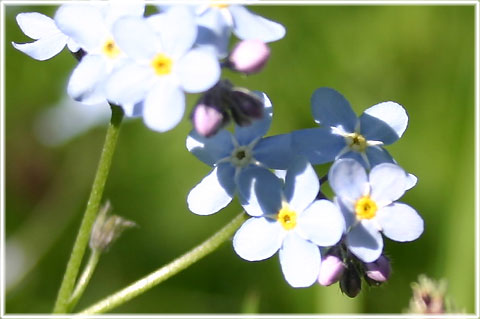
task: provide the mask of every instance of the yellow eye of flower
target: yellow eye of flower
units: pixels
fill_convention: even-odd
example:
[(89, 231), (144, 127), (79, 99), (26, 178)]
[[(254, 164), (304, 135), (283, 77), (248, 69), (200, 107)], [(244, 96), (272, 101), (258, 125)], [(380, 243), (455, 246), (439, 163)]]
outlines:
[(120, 50), (113, 40), (114, 39), (108, 39), (104, 44), (102, 50), (103, 53), (108, 57), (112, 59), (116, 58), (120, 53), (121, 52)]
[(289, 208), (287, 204), (283, 204), (281, 209), (279, 211), (277, 217), (277, 219), (285, 230), (289, 230), (294, 229), (297, 223), (297, 213)]
[(365, 196), (356, 201), (355, 206), (355, 213), (358, 219), (370, 219), (374, 217), (375, 217), (377, 209), (378, 209), (376, 204), (369, 196)]
[(222, 0), (211, 0), (209, 6), (212, 7), (218, 8), (220, 9), (228, 7), (229, 6), (226, 2), (228, 1)]
[(151, 62), (151, 65), (155, 71), (156, 75), (166, 75), (170, 73), (171, 73), (172, 66), (173, 62), (171, 58), (162, 53), (160, 53), (155, 56)]
[(361, 152), (365, 151), (365, 150), (367, 146), (367, 141), (364, 136), (360, 134), (355, 132), (356, 133), (351, 133), (346, 135), (345, 137), (347, 144), (350, 148), (350, 149)]

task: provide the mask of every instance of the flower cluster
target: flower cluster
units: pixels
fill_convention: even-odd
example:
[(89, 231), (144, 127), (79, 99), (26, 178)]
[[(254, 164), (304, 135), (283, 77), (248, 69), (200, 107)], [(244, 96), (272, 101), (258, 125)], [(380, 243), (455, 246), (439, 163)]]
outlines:
[[(112, 1), (97, 3), (75, 3), (62, 5), (57, 11), (53, 19), (36, 12), (17, 14), (17, 22), (24, 33), (36, 41), (29, 43), (13, 43), (14, 47), (37, 60), (50, 59), (66, 47), (80, 60), (69, 80), (67, 91), (74, 100), (87, 104), (97, 104), (104, 101), (121, 106), (127, 116), (141, 116), (149, 128), (161, 132), (174, 128), (183, 117), (185, 110), (185, 93), (201, 93), (213, 87), (220, 79), (222, 65), (247, 74), (259, 71), (268, 58), (268, 49), (264, 43), (281, 39), (285, 33), (283, 26), (254, 14), (242, 6), (218, 4), (206, 1), (204, 5), (158, 6), (160, 13), (145, 16), (145, 4), (141, 1)], [(227, 48), (232, 32), (248, 43), (241, 45), (228, 57), (228, 61), (221, 61), (227, 56)]]
[[(254, 14), (242, 6), (208, 1), (204, 4), (157, 6), (159, 13), (145, 16), (145, 6), (141, 1), (127, 2), (75, 3), (62, 5), (52, 19), (38, 13), (22, 13), (17, 16), (18, 25), (34, 42), (14, 45), (17, 49), (39, 60), (50, 59), (66, 46), (80, 60), (68, 82), (68, 94), (76, 100), (89, 105), (105, 101), (121, 106), (127, 116), (141, 117), (149, 128), (161, 132), (174, 128), (182, 120), (185, 110), (185, 93), (202, 93), (191, 115), (193, 129), (186, 139), (187, 149), (200, 160), (211, 167), (211, 171), (188, 194), (187, 203), (190, 210), (197, 215), (212, 215), (225, 207), (237, 196), (249, 218), (238, 230), (233, 239), (234, 251), (246, 261), (260, 261), (271, 257), (278, 251), (284, 279), (293, 287), (307, 287), (317, 282), (327, 286), (339, 281), (342, 291), (353, 298), (360, 291), (362, 275), (370, 285), (388, 280), (391, 265), (384, 253), (383, 236), (395, 241), (405, 242), (417, 239), (423, 233), (423, 221), (413, 207), (396, 201), (416, 184), (417, 178), (402, 169), (383, 147), (398, 140), (406, 129), (409, 120), (405, 108), (394, 102), (385, 102), (372, 106), (358, 118), (344, 97), (332, 88), (319, 88), (313, 94), (311, 101), (313, 117), (320, 127), (299, 130), (289, 133), (266, 137), (273, 117), (273, 105), (265, 93), (238, 87), (221, 77), (222, 67), (248, 74), (259, 72), (265, 65), (271, 52), (264, 43), (281, 39), (286, 32), (283, 26)], [(328, 175), (319, 179), (313, 165), (332, 163)], [(321, 182), (328, 181), (335, 196), (329, 200), (321, 190)], [(232, 33), (242, 40), (229, 52), (229, 42)], [(232, 119), (234, 123), (233, 132), (226, 127)]]
[[(383, 253), (383, 236), (395, 241), (404, 242), (416, 240), (423, 233), (423, 220), (413, 208), (397, 201), (405, 192), (416, 184), (417, 178), (399, 167), (383, 146), (398, 140), (407, 128), (408, 117), (403, 107), (393, 102), (380, 103), (368, 109), (358, 119), (343, 95), (330, 88), (319, 88), (312, 96), (312, 113), (320, 128), (304, 129), (285, 134), (265, 137), (273, 114), (271, 101), (262, 92), (265, 114), (262, 119), (256, 120), (249, 126), (243, 127), (237, 124), (233, 135), (223, 128), (211, 137), (200, 136), (194, 129), (187, 139), (187, 148), (200, 160), (213, 167), (212, 172), (193, 188), (187, 199), (190, 210), (196, 214), (205, 215), (215, 213), (227, 205), (236, 193), (246, 213), (251, 216), (236, 233), (233, 240), (233, 246), (238, 255), (249, 262), (267, 259), (279, 251), (280, 263), (286, 280), (292, 287), (307, 287), (317, 281), (325, 287), (339, 281), (341, 289), (350, 297), (356, 296), (361, 288), (361, 276), (365, 278), (367, 283), (377, 285), (387, 280), (390, 273), (390, 263)], [(320, 182), (312, 165), (333, 162), (327, 175), (320, 180), (328, 182), (335, 195), (331, 201), (320, 190)]]

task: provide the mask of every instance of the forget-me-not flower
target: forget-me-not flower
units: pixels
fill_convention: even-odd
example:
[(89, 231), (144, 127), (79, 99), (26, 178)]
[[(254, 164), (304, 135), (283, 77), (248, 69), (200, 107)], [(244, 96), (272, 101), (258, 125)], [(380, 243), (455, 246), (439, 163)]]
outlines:
[[(285, 134), (262, 138), (269, 129), (272, 118), (272, 104), (266, 95), (262, 93), (260, 97), (263, 101), (264, 107), (264, 114), (262, 119), (253, 121), (252, 125), (241, 127), (236, 124), (234, 134), (224, 129), (219, 130), (214, 136), (208, 138), (200, 135), (193, 130), (188, 137), (186, 143), (187, 149), (203, 162), (213, 167), (212, 171), (198, 184), (189, 192), (187, 199), (188, 207), (194, 214), (207, 215), (215, 213), (230, 203), (238, 188), (238, 180), (242, 172), (247, 168), (253, 166), (258, 166), (264, 169), (286, 169), (291, 161), (291, 139), (290, 134)], [(239, 195), (243, 192), (240, 188)]]
[(15, 48), (35, 59), (43, 61), (51, 58), (61, 52), (66, 44), (71, 52), (75, 52), (79, 49), (78, 45), (66, 35), (59, 30), (52, 18), (37, 12), (29, 12), (27, 13), (19, 13), (16, 17), (17, 22), (21, 29), (26, 35), (35, 40), (30, 43), (11, 43)]
[(111, 100), (116, 101), (120, 104), (136, 104), (143, 101), (143, 118), (146, 125), (152, 129), (161, 132), (169, 130), (176, 126), (182, 118), (185, 110), (185, 97), (184, 92), (197, 93), (207, 90), (219, 80), (220, 74), (220, 67), (216, 56), (204, 50), (192, 48), (197, 34), (197, 27), (191, 12), (182, 5), (171, 9), (164, 13), (151, 16), (146, 19), (137, 17), (126, 17), (119, 20), (114, 26), (114, 38), (118, 45), (129, 57), (129, 61), (115, 71), (111, 76), (107, 84), (107, 97)]
[(352, 159), (340, 159), (335, 162), (330, 169), (328, 176), (329, 183), (336, 195), (336, 200), (344, 215), (346, 223), (346, 243), (349, 250), (364, 262), (372, 262), (378, 259), (382, 253), (383, 245), (382, 233), (392, 240), (401, 242), (412, 241), (418, 238), (423, 233), (423, 221), (415, 209), (403, 203), (395, 202), (405, 193), (408, 178), (403, 169), (393, 163), (383, 163), (373, 167), (368, 176), (364, 166)]
[(114, 23), (122, 17), (129, 16), (142, 17), (144, 12), (144, 3), (139, 1), (125, 2), (112, 2), (105, 3), (70, 3), (62, 5), (56, 12), (55, 21), (60, 30), (75, 41), (86, 53), (74, 70), (70, 78), (67, 89), (69, 95), (77, 101), (87, 104), (96, 104), (106, 100), (105, 88), (106, 80), (113, 69), (125, 61), (126, 57), (115, 42), (112, 31)]
[(341, 238), (344, 228), (344, 221), (339, 209), (335, 204), (327, 200), (315, 200), (320, 187), (318, 178), (311, 164), (304, 158), (297, 158), (288, 169), (285, 179), (285, 183), (271, 172), (254, 167), (247, 170), (240, 178), (239, 182), (243, 190), (248, 188), (249, 192), (244, 194), (246, 201), (242, 205), (248, 214), (254, 216), (246, 221), (235, 234), (233, 241), (234, 249), (239, 256), (248, 261), (257, 261), (269, 258), (279, 251), (280, 260), (282, 271), (287, 282), (294, 287), (308, 287), (316, 281), (319, 275), (321, 263), (321, 254), (320, 247), (335, 245)]
[[(377, 104), (369, 108), (358, 118), (352, 109), (348, 101), (339, 93), (333, 89), (324, 87), (316, 90), (312, 95), (311, 102), (313, 117), (322, 127), (318, 128), (300, 130), (292, 133), (294, 145), (300, 153), (306, 155), (313, 164), (321, 164), (345, 157), (355, 159), (368, 169), (385, 162), (394, 163), (393, 157), (381, 146), (391, 144), (402, 136), (407, 127), (408, 121), (407, 113), (402, 106), (394, 102), (385, 102)], [(414, 176), (409, 177), (416, 180)]]
[[(279, 40), (285, 36), (285, 28), (280, 24), (262, 17), (252, 12), (243, 6), (238, 4), (228, 4), (228, 1), (223, 2), (217, 1), (205, 0), (205, 4), (201, 4), (187, 7), (195, 14), (198, 25), (198, 35), (196, 40), (196, 44), (215, 52), (219, 58), (223, 58), (227, 56), (229, 43), (232, 31), (240, 40), (256, 39), (265, 42), (271, 42)], [(166, 11), (173, 7), (172, 5), (158, 5), (159, 9)]]

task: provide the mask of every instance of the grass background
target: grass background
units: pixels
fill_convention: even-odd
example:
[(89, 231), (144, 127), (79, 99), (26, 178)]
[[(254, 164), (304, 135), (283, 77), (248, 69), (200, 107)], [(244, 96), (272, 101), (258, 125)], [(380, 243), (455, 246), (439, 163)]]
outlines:
[[(161, 285), (115, 310), (120, 313), (234, 313), (245, 312), (280, 313), (400, 313), (407, 307), (411, 292), (410, 284), (421, 274), (448, 280), (448, 294), (460, 310), (471, 313), (474, 309), (474, 7), (457, 5), (353, 6), (275, 6), (252, 6), (253, 11), (284, 24), (288, 32), (283, 40), (271, 44), (271, 59), (262, 73), (246, 77), (227, 72), (223, 75), (238, 85), (267, 92), (274, 105), (275, 113), (270, 135), (315, 126), (310, 113), (310, 96), (315, 89), (322, 86), (334, 87), (347, 98), (357, 113), (379, 102), (393, 100), (406, 107), (410, 119), (408, 129), (400, 140), (387, 148), (402, 167), (418, 176), (420, 182), (401, 199), (416, 208), (425, 220), (425, 233), (413, 243), (398, 243), (386, 240), (386, 250), (392, 261), (393, 273), (388, 283), (378, 288), (365, 287), (356, 299), (342, 295), (337, 285), (326, 287), (315, 285), (306, 289), (293, 289), (283, 280), (277, 255), (264, 262), (250, 263), (238, 258), (229, 242), (202, 261)], [(104, 137), (105, 126), (96, 128), (59, 147), (47, 147), (38, 142), (33, 126), (38, 115), (63, 97), (69, 76), (76, 62), (67, 51), (46, 62), (36, 61), (14, 49), (10, 42), (29, 42), (15, 23), (15, 15), (20, 12), (38, 11), (53, 16), (56, 8), (45, 6), (10, 6), (6, 7), (5, 30), (5, 225), (7, 244), (6, 260), (14, 266), (6, 270), (7, 279), (32, 266), (22, 279), (6, 291), (6, 313), (49, 313), (52, 307), (86, 202)], [(104, 197), (112, 202), (116, 213), (135, 221), (140, 227), (126, 232), (101, 260), (91, 283), (76, 309), (81, 309), (161, 266), (208, 237), (241, 210), (237, 201), (220, 213), (207, 217), (197, 216), (189, 212), (185, 201), (188, 191), (209, 172), (209, 168), (189, 153), (183, 145), (192, 124), (186, 119), (172, 131), (162, 134), (148, 130), (139, 119), (124, 123)], [(189, 111), (197, 98), (190, 95), (188, 105)]]

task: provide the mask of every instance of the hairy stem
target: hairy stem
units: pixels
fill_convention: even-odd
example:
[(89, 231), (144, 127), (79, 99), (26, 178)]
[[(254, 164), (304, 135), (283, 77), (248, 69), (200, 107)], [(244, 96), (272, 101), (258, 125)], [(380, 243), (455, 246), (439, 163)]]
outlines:
[(245, 220), (247, 215), (242, 212), (229, 223), (205, 241), (188, 252), (164, 266), (144, 277), (124, 288), (109, 296), (79, 313), (82, 314), (97, 314), (106, 312), (121, 305), (152, 288), (190, 266), (218, 248), (224, 242), (229, 239)]
[(79, 270), (89, 239), (90, 233), (98, 212), (104, 189), (105, 184), (110, 170), (112, 159), (116, 145), (123, 116), (123, 110), (118, 106), (112, 105), (112, 117), (107, 132), (102, 152), (85, 212), (74, 244), (66, 269), (57, 297), (54, 308), (53, 313), (67, 313), (68, 306)]

